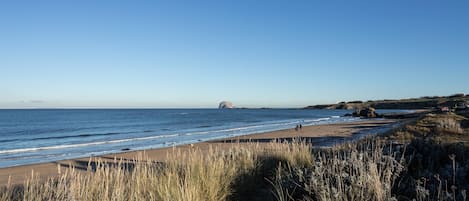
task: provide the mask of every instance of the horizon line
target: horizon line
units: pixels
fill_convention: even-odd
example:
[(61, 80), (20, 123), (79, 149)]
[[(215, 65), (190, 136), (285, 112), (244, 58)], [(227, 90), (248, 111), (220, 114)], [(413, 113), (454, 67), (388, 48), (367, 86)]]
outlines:
[[(25, 110), (32, 109), (30, 110), (51, 109), (220, 109), (216, 107), (24, 107), (22, 108), (0, 108), (0, 110)], [(233, 109), (300, 109), (304, 107), (236, 107), (234, 108), (230, 108)]]

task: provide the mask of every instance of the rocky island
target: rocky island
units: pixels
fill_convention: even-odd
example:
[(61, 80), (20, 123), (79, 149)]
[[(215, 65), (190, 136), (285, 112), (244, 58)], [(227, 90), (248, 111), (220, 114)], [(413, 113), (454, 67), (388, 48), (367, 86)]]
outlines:
[(228, 101), (222, 101), (221, 103), (220, 101), (218, 108), (221, 109), (233, 109), (234, 107), (233, 103)]

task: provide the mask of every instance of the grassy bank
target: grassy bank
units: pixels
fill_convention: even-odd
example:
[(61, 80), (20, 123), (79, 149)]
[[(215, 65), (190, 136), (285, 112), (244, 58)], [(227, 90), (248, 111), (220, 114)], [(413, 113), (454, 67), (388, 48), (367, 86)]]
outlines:
[(469, 149), (467, 144), (469, 137), (466, 117), (452, 114), (440, 114), (423, 117), (408, 125), (381, 137), (370, 138), (359, 142), (342, 145), (327, 149), (313, 149), (310, 144), (298, 141), (291, 143), (280, 143), (272, 142), (261, 146), (257, 144), (241, 144), (229, 150), (220, 150), (215, 147), (207, 152), (194, 149), (187, 152), (174, 152), (164, 164), (149, 160), (143, 155), (133, 161), (126, 161), (117, 159), (113, 162), (94, 161), (89, 163), (87, 172), (76, 171), (72, 168), (62, 170), (59, 178), (52, 178), (45, 182), (38, 179), (32, 174), (31, 179), (21, 186), (9, 185), (1, 189), (0, 200), (182, 200), (206, 201), (225, 200), (412, 200), (466, 200), (466, 192), (469, 188)]

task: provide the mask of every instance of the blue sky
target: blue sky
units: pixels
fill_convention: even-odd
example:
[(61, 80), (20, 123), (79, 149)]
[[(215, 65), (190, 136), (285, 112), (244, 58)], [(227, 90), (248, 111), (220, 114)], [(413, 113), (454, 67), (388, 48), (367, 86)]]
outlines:
[(240, 106), (292, 107), (349, 100), (360, 100), (413, 97), (428, 95), (447, 95), (460, 92), (469, 93), (469, 1), (235, 1), (62, 1), (13, 1), (0, 3), (0, 108), (59, 107), (216, 107), (219, 101), (229, 100)]

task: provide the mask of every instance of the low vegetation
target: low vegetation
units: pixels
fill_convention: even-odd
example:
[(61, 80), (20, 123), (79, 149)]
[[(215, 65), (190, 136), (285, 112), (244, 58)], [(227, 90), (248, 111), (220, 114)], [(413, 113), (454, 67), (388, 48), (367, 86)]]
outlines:
[(468, 200), (469, 180), (469, 128), (467, 123), (468, 119), (467, 114), (460, 115), (450, 113), (446, 114), (429, 114), (413, 123), (401, 128), (383, 139), (396, 145), (402, 149), (393, 149), (394, 152), (399, 152), (405, 147), (405, 154), (403, 154), (406, 168), (399, 176), (399, 180), (398, 184), (394, 186), (395, 193), (399, 195), (399, 200), (412, 200), (409, 198), (414, 198), (417, 200)]
[(221, 150), (215, 147), (206, 152), (195, 149), (186, 152), (174, 152), (164, 164), (149, 160), (143, 155), (132, 161), (128, 161), (116, 159), (113, 163), (94, 160), (89, 165), (88, 171), (78, 171), (72, 168), (63, 169), (58, 178), (41, 181), (34, 175), (22, 186), (7, 185), (0, 190), (0, 200), (163, 200), (200, 201), (239, 200), (304, 200), (308, 201), (315, 200), (331, 201), (336, 200), (375, 200), (379, 201), (400, 200), (430, 200), (441, 201), (467, 200), (467, 190), (469, 190), (469, 158), (467, 117), (454, 114), (438, 114), (425, 116), (399, 129), (380, 137), (369, 138), (358, 142), (341, 145), (325, 149), (315, 149), (309, 144), (299, 141), (288, 143), (273, 142), (265, 144), (243, 144), (228, 150)]

